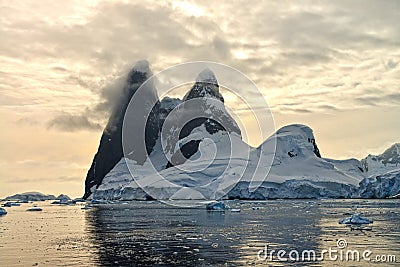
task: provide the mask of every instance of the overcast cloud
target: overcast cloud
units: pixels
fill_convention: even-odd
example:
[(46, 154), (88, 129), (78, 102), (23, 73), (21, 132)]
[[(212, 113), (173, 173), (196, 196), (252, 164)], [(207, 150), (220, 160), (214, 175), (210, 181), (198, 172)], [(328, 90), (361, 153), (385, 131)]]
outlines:
[[(86, 131), (93, 132), (96, 142), (109, 113), (119, 96), (124, 76), (138, 59), (148, 59), (155, 73), (174, 64), (197, 60), (207, 60), (219, 62), (236, 68), (247, 75), (255, 82), (270, 104), (278, 125), (286, 123), (295, 115), (296, 121), (304, 115), (326, 116), (342, 114), (356, 110), (368, 112), (375, 108), (388, 109), (399, 112), (400, 100), (400, 28), (397, 21), (400, 16), (400, 2), (396, 0), (390, 1), (366, 0), (354, 1), (226, 1), (222, 3), (213, 1), (66, 1), (12, 1), (0, 0), (1, 11), (0, 28), (0, 111), (7, 123), (15, 123), (15, 132), (23, 123), (27, 127), (41, 127), (51, 132), (57, 131), (69, 133)], [(362, 152), (344, 154), (358, 156), (372, 147), (366, 147)], [(240, 110), (245, 107), (233, 105), (229, 108)], [(386, 142), (394, 141), (393, 137), (387, 137)], [(398, 128), (387, 130), (395, 132)]]
[[(114, 1), (104, 1), (82, 4), (78, 1), (64, 3), (62, 8), (52, 1), (25, 1), (17, 3), (3, 1), (2, 6), (1, 42), (0, 47), (3, 66), (1, 74), (3, 94), (14, 99), (17, 104), (20, 98), (26, 98), (26, 87), (28, 82), (30, 98), (48, 99), (49, 94), (42, 94), (37, 87), (44, 88), (66, 100), (73, 99), (74, 104), (57, 111), (63, 112), (50, 121), (50, 125), (60, 125), (65, 122), (67, 127), (57, 127), (64, 130), (98, 129), (97, 124), (102, 124), (118, 94), (103, 88), (119, 76), (127, 72), (137, 59), (145, 58), (149, 60), (156, 71), (175, 64), (195, 60), (210, 60), (224, 63), (234, 67), (253, 78), (277, 112), (308, 111), (317, 112), (328, 110), (369, 105), (395, 105), (400, 104), (387, 96), (399, 91), (400, 31), (396, 21), (400, 15), (400, 3), (395, 1), (303, 1), (296, 3), (292, 1), (266, 1), (250, 3), (246, 1), (220, 4), (206, 1), (202, 3), (171, 1), (164, 4), (147, 2), (129, 3)], [(94, 102), (76, 98), (76, 91), (90, 90)], [(301, 100), (302, 104), (288, 103), (296, 108), (281, 108), (283, 97), (285, 102)], [(91, 116), (86, 119), (78, 117), (84, 115)], [(376, 95), (371, 94), (369, 90), (376, 90)], [(65, 112), (71, 113), (68, 120)], [(288, 96), (287, 91), (295, 92)], [(80, 121), (82, 127), (76, 127)], [(383, 89), (385, 94), (378, 94)]]

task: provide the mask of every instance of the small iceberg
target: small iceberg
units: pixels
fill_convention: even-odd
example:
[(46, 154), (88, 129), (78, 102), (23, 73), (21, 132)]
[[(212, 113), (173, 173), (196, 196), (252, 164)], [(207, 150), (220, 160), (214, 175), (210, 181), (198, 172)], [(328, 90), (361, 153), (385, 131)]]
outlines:
[(230, 209), (228, 205), (227, 205), (222, 202), (212, 202), (214, 203), (210, 203), (206, 205), (206, 210), (211, 211), (223, 211), (228, 210)]
[(58, 196), (55, 201), (54, 201), (50, 204), (61, 205), (65, 205), (76, 204), (66, 195), (62, 194)]
[(6, 203), (2, 205), (5, 207), (20, 206), (20, 203), (12, 202), (6, 202)]
[(58, 205), (70, 205), (72, 202), (69, 201), (64, 199), (60, 199), (62, 200), (56, 200), (52, 202), (51, 203), (51, 204)]
[(354, 225), (369, 224), (373, 223), (373, 220), (367, 219), (369, 218), (363, 217), (362, 218), (361, 213), (356, 213), (358, 214), (354, 214), (349, 217), (339, 220), (339, 224)]
[(2, 205), (4, 207), (11, 207), (11, 205), (12, 207), (11, 202), (7, 202)]
[(4, 208), (0, 208), (0, 216), (8, 214), (7, 213), (7, 212)]
[(241, 212), (241, 209), (231, 209), (231, 212)]
[(42, 211), (42, 208), (38, 207), (34, 207), (27, 209), (27, 211)]

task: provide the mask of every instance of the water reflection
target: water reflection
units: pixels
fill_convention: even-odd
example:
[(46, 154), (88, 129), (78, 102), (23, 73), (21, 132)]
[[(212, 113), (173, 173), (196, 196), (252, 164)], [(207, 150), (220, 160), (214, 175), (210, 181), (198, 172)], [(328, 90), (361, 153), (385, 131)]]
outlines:
[[(320, 226), (323, 232), (319, 241), (319, 251), (331, 247), (343, 252), (343, 259), (331, 260), (327, 259), (321, 262), (322, 266), (356, 266), (375, 265), (380, 264), (380, 266), (398, 266), (400, 259), (400, 224), (398, 223), (400, 218), (400, 200), (385, 200), (348, 200), (324, 201), (322, 207), (322, 212), (324, 215), (320, 221)], [(338, 218), (349, 217), (345, 213), (360, 212), (365, 216), (374, 221), (371, 226), (357, 229), (338, 224)], [(377, 262), (374, 257), (383, 255), (385, 256), (392, 255), (396, 256), (396, 262)], [(360, 261), (354, 261), (351, 255), (346, 260), (346, 253), (351, 250), (355, 250), (360, 256)], [(346, 240), (347, 246), (343, 249), (339, 249), (336, 243), (338, 239)], [(362, 259), (362, 253), (367, 250), (371, 251), (370, 261), (366, 261)]]
[[(301, 201), (286, 201), (284, 206), (280, 201), (255, 202), (232, 202), (231, 206), (241, 208), (241, 213), (224, 212), (208, 212), (203, 209), (181, 209), (158, 203), (136, 202), (125, 205), (107, 205), (99, 207), (87, 213), (86, 218), (89, 233), (95, 246), (98, 247), (98, 258), (101, 266), (128, 265), (136, 264), (145, 265), (213, 266), (220, 265), (266, 265), (272, 262), (257, 260), (257, 254), (267, 243), (271, 249), (281, 250), (302, 249), (318, 249), (318, 237), (322, 234), (319, 226), (320, 214), (320, 206), (313, 202)], [(311, 266), (311, 262), (298, 262), (290, 265), (303, 266)], [(280, 265), (278, 261), (273, 265)]]
[(225, 223), (225, 215), (221, 213), (208, 214), (202, 210), (169, 208), (160, 204), (149, 205), (145, 203), (134, 203), (129, 205), (109, 205), (100, 207), (87, 214), (87, 221), (90, 226), (89, 230), (93, 236), (93, 242), (99, 247), (99, 257), (101, 265), (108, 266), (119, 264), (125, 265), (135, 263), (143, 265), (166, 264), (193, 265), (193, 263), (205, 261), (210, 264), (220, 264), (226, 261), (225, 255), (236, 255), (237, 251), (229, 246), (224, 246), (225, 238), (223, 233), (216, 232), (212, 229), (221, 229)]
[[(52, 205), (47, 202), (41, 203), (42, 212), (26, 212), (27, 208), (35, 204), (31, 203), (17, 207), (8, 208), (8, 214), (0, 218), (0, 266), (31, 266), (36, 264), (51, 266), (130, 266), (134, 265), (195, 266), (247, 266), (251, 265), (268, 266), (375, 266), (378, 262), (352, 261), (282, 262), (257, 260), (257, 253), (267, 244), (271, 250), (314, 250), (318, 253), (330, 247), (336, 247), (336, 239), (343, 238), (347, 241), (349, 249), (370, 250), (376, 255), (395, 255), (397, 262), (380, 262), (380, 266), (398, 266), (400, 259), (400, 200), (320, 200), (316, 201), (300, 200), (277, 200), (273, 201), (249, 202), (234, 201), (228, 204), (233, 208), (240, 208), (241, 212), (208, 212), (203, 209), (179, 209), (154, 202), (133, 202), (129, 204), (106, 205), (83, 211), (79, 205), (66, 206)], [(353, 230), (337, 223), (347, 212), (361, 211), (365, 217), (375, 220), (369, 230)], [(273, 260), (277, 260), (276, 253)]]

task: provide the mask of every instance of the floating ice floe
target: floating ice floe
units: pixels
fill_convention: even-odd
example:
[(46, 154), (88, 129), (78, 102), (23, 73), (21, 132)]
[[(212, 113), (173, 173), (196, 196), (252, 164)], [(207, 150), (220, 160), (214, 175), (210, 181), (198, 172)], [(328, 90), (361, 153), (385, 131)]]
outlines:
[(228, 210), (230, 209), (228, 205), (227, 205), (222, 202), (212, 202), (214, 203), (210, 203), (206, 205), (206, 210), (213, 211), (223, 211)]
[(362, 218), (361, 213), (356, 213), (358, 214), (354, 214), (349, 217), (339, 220), (339, 224), (356, 225), (365, 224), (369, 224), (373, 223), (373, 220), (367, 219), (369, 218), (363, 217)]
[(85, 206), (81, 208), (81, 209), (85, 210), (90, 209), (93, 207), (88, 204), (85, 205)]
[(6, 203), (2, 205), (5, 207), (20, 206), (20, 203), (12, 202), (6, 202)]
[(70, 201), (65, 199), (59, 199), (61, 200), (56, 200), (52, 202), (51, 203), (51, 204), (60, 205), (66, 205), (75, 204)]
[(0, 208), (0, 216), (8, 214), (7, 213), (7, 212), (4, 208)]
[(34, 207), (27, 209), (27, 211), (42, 211), (42, 208), (38, 207)]
[(242, 210), (240, 209), (231, 209), (231, 212), (240, 212)]

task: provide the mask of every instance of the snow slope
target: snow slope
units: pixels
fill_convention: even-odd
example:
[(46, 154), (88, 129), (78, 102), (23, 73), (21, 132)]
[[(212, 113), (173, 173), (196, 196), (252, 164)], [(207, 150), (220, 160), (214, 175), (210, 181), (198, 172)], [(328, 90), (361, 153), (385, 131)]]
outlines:
[(359, 161), (355, 159), (345, 160), (334, 160), (321, 158), (312, 129), (307, 126), (298, 124), (294, 124), (279, 129), (276, 134), (267, 139), (259, 148), (259, 149), (271, 142), (276, 142), (276, 149), (274, 161), (270, 172), (267, 178), (269, 182), (281, 183), (290, 180), (297, 180), (302, 179), (317, 182), (333, 182), (345, 184), (357, 185), (365, 177)]
[(400, 169), (400, 143), (396, 143), (386, 150), (380, 155), (369, 155), (361, 161), (363, 165), (364, 170), (368, 173), (368, 176), (374, 176), (386, 173), (390, 171)]
[[(360, 181), (365, 177), (359, 161), (355, 159), (343, 160), (334, 160), (322, 158), (321, 157), (312, 129), (304, 125), (295, 124), (286, 126), (280, 129), (272, 136), (265, 141), (258, 149), (261, 153), (270, 153), (269, 149), (262, 149), (265, 147), (271, 147), (270, 143), (276, 143), (276, 148), (274, 160), (269, 173), (265, 179), (256, 190), (250, 190), (250, 180), (244, 177), (238, 185), (228, 194), (228, 198), (256, 199), (277, 198), (310, 198), (333, 197), (351, 197)], [(264, 165), (258, 168), (265, 168)]]
[[(212, 134), (208, 133), (204, 127), (199, 127), (188, 136), (185, 141), (203, 138), (199, 145), (199, 151), (187, 161), (181, 165), (166, 169), (162, 168), (162, 163), (153, 169), (149, 161), (158, 162), (153, 158), (160, 154), (156, 147), (145, 165), (138, 165), (133, 161), (122, 159), (112, 171), (104, 178), (104, 182), (95, 193), (95, 199), (112, 200), (122, 200), (154, 198), (163, 199), (200, 199), (205, 200), (223, 198), (261, 199), (272, 198), (309, 198), (332, 197), (351, 197), (360, 181), (364, 178), (360, 162), (356, 160), (338, 161), (321, 158), (317, 154), (315, 139), (312, 131), (309, 127), (302, 125), (290, 125), (279, 130), (258, 148), (254, 149), (250, 147), (235, 133), (219, 132)], [(268, 142), (276, 142), (277, 149), (275, 159), (268, 175), (268, 166), (257, 167), (264, 175), (263, 180), (255, 190), (250, 187), (258, 158), (263, 153), (269, 153), (262, 150), (263, 146), (268, 146)], [(129, 167), (133, 175), (129, 174)]]

